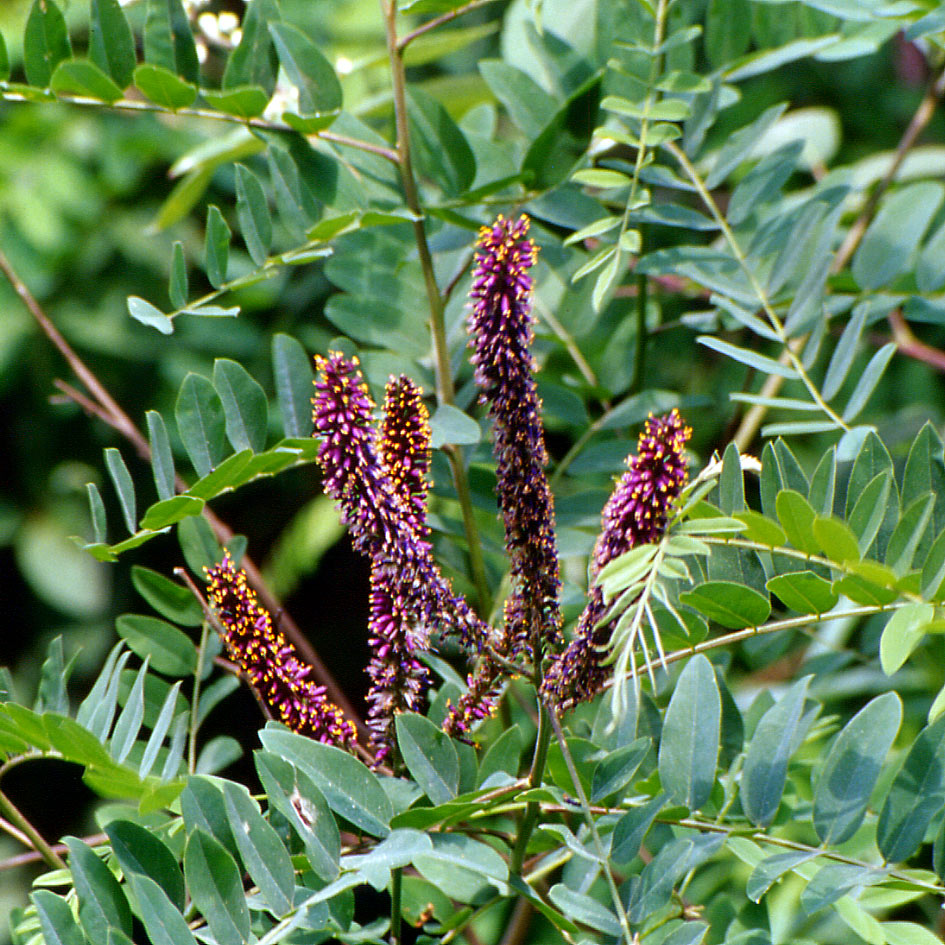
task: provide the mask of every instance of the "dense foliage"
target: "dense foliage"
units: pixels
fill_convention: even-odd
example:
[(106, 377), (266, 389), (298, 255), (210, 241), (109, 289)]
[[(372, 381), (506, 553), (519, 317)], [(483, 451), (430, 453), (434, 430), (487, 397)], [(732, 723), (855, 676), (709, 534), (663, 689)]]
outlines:
[[(0, 268), (10, 289), (0, 317), (0, 391), (5, 403), (1, 574), (11, 589), (0, 705), (0, 823), (12, 942), (74, 945), (368, 942), (935, 945), (945, 891), (945, 668), (939, 658), (945, 585), (945, 458), (940, 430), (945, 344), (945, 149), (941, 148), (945, 15), (936, 0), (389, 0), (336, 3), (35, 0), (0, 12)], [(76, 769), (89, 791), (88, 811), (74, 801)]]

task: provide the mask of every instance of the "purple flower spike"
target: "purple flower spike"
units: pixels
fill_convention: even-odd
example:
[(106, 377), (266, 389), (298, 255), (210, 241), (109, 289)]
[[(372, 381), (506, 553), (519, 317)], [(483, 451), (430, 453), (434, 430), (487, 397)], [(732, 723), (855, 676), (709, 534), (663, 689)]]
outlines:
[[(602, 529), (595, 546), (591, 567), (593, 577), (611, 560), (639, 545), (658, 541), (665, 532), (671, 507), (686, 483), (687, 475), (683, 449), (692, 432), (675, 409), (663, 417), (648, 419), (638, 441), (637, 454), (627, 458), (628, 470), (618, 482), (602, 513)], [(602, 651), (610, 637), (610, 624), (599, 625), (608, 612), (600, 588), (594, 586), (585, 609), (578, 621), (573, 642), (551, 665), (543, 686), (544, 696), (562, 711), (581, 701), (592, 698), (602, 688), (609, 674), (608, 668), (601, 665)]]
[(245, 572), (236, 569), (228, 553), (220, 564), (207, 569), (209, 600), (223, 629), (223, 641), (228, 655), (239, 667), (262, 701), (274, 710), (277, 718), (294, 731), (327, 743), (349, 748), (354, 745), (356, 734), (355, 724), (345, 718), (340, 709), (326, 698), (325, 689), (308, 679), (309, 667), (300, 662), (293, 648), (273, 626), (269, 613), (259, 605), (254, 591), (248, 586)]
[(385, 392), (384, 417), (381, 425), (380, 452), (383, 464), (396, 494), (406, 506), (405, 513), (408, 520), (422, 537), (428, 533), (425, 521), (428, 484), (426, 478), (431, 464), (429, 413), (422, 401), (420, 388), (407, 376), (390, 379)]

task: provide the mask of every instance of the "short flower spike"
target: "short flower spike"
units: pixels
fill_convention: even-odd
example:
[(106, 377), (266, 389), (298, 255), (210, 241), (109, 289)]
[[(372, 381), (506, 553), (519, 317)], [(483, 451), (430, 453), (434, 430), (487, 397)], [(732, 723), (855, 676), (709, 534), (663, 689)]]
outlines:
[(259, 605), (255, 592), (248, 586), (245, 572), (236, 568), (227, 552), (220, 564), (207, 569), (209, 600), (223, 630), (223, 641), (228, 655), (240, 668), (262, 701), (273, 709), (277, 718), (294, 731), (340, 747), (351, 748), (357, 735), (354, 724), (345, 718), (340, 709), (326, 698), (325, 689), (308, 679), (310, 668), (299, 661), (294, 649), (273, 626), (269, 613)]
[[(658, 541), (665, 532), (671, 507), (686, 483), (687, 473), (683, 450), (692, 432), (675, 409), (663, 417), (648, 419), (638, 441), (637, 454), (627, 458), (628, 470), (618, 482), (602, 513), (602, 529), (595, 546), (591, 566), (592, 578), (612, 559), (640, 545)], [(577, 624), (574, 641), (550, 666), (543, 685), (543, 694), (561, 711), (597, 694), (605, 683), (609, 670), (600, 664), (604, 656), (601, 650), (610, 638), (610, 625), (599, 626), (607, 611), (600, 588), (596, 586), (592, 589), (589, 601)]]

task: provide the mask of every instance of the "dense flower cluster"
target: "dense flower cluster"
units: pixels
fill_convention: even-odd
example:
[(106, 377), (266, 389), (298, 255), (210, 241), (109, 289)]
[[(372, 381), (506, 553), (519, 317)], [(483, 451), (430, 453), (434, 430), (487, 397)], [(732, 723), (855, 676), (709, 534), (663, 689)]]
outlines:
[[(665, 532), (671, 507), (685, 485), (687, 473), (683, 450), (692, 432), (675, 409), (661, 418), (649, 417), (638, 441), (637, 453), (627, 459), (628, 470), (618, 482), (602, 513), (602, 529), (595, 546), (591, 567), (592, 578), (611, 560), (639, 545), (658, 541)], [(573, 642), (551, 665), (543, 686), (545, 696), (561, 710), (594, 696), (606, 681), (608, 669), (600, 663), (611, 629), (607, 623), (601, 624), (607, 613), (600, 587), (594, 586), (588, 603), (579, 620)]]
[(393, 379), (388, 386), (380, 437), (373, 421), (373, 405), (355, 359), (348, 360), (336, 352), (317, 360), (318, 372), (313, 408), (316, 435), (323, 439), (317, 457), (323, 471), (325, 492), (337, 500), (356, 548), (371, 559), (371, 611), (369, 632), (373, 655), (368, 670), (373, 681), (368, 722), (377, 759), (381, 761), (391, 751), (393, 714), (406, 709), (419, 709), (428, 684), (427, 671), (415, 654), (428, 647), (431, 630), (457, 631), (465, 642), (473, 645), (484, 637), (485, 627), (460, 596), (455, 595), (435, 565), (425, 523), (426, 503), (426, 472), (429, 466), (429, 423), (417, 386), (405, 378)]
[(248, 586), (245, 572), (237, 570), (227, 552), (220, 564), (207, 569), (208, 597), (223, 630), (223, 641), (228, 655), (239, 667), (263, 703), (275, 710), (276, 717), (293, 730), (328, 743), (350, 748), (357, 734), (353, 723), (345, 719), (340, 709), (326, 698), (325, 689), (308, 679), (310, 668), (300, 662), (293, 648), (273, 626), (269, 613), (259, 605), (255, 592)]
[[(493, 225), (480, 230), (471, 293), (472, 304), (468, 324), (475, 376), (493, 423), (497, 476), (497, 494), (505, 528), (505, 542), (511, 563), (512, 593), (506, 603), (503, 626), (493, 637), (492, 648), (506, 659), (525, 654), (540, 660), (542, 646), (560, 643), (561, 614), (558, 602), (560, 583), (552, 494), (543, 468), (548, 462), (534, 373), (536, 367), (531, 351), (534, 319), (530, 312), (532, 281), (529, 271), (536, 261), (537, 249), (527, 236), (529, 221), (524, 216), (514, 221), (499, 216)], [(461, 733), (488, 711), (501, 670), (486, 656), (469, 683), (469, 691), (450, 714), (447, 729)]]

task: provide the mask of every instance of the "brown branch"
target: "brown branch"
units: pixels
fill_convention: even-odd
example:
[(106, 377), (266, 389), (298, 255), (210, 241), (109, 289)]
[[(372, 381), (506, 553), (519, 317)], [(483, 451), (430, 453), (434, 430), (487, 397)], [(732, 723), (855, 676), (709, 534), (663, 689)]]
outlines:
[[(0, 862), (0, 872), (35, 863), (43, 860), (42, 854), (32, 851), (6, 858)], [(89, 846), (98, 846), (107, 842), (108, 838), (106, 834), (100, 833), (80, 839)], [(68, 854), (68, 848), (65, 844), (59, 843), (50, 846), (50, 850), (57, 854)]]
[(928, 345), (917, 338), (905, 320), (900, 310), (896, 309), (889, 314), (888, 321), (892, 329), (893, 337), (899, 353), (925, 363), (939, 371), (945, 372), (945, 352)]
[[(92, 396), (88, 397), (61, 380), (55, 381), (56, 387), (86, 411), (113, 428), (130, 441), (139, 455), (150, 463), (152, 453), (148, 441), (61, 334), (20, 277), (4, 253), (0, 249), (0, 269), (46, 336), (61, 354)], [(364, 722), (316, 651), (267, 585), (255, 563), (247, 554), (243, 559), (242, 566), (264, 606), (271, 612), (281, 612), (284, 632), (306, 661), (312, 665), (315, 677), (331, 698), (362, 731)], [(205, 505), (203, 513), (219, 542), (223, 545), (234, 536), (232, 530)], [(176, 474), (175, 485), (178, 492), (186, 492), (190, 485)]]

